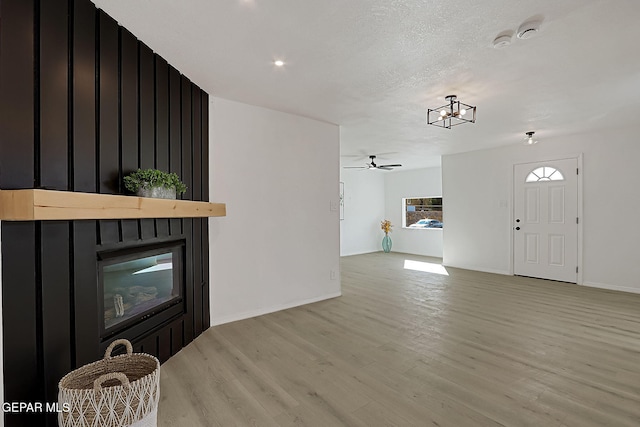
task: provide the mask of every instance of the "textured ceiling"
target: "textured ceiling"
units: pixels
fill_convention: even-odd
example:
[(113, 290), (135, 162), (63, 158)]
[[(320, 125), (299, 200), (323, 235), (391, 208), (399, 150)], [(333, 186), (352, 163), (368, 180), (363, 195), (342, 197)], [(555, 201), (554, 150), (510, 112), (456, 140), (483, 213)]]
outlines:
[[(640, 114), (640, 24), (640, 0), (493, 0), (449, 2), (438, 0), (95, 0), (96, 4), (212, 95), (296, 114), (340, 125), (342, 165), (358, 165), (366, 162), (368, 154), (387, 153), (379, 163), (402, 163), (408, 168), (438, 165), (443, 154), (521, 143), (526, 131), (533, 130), (542, 144), (546, 136), (564, 136), (615, 125), (622, 113), (631, 121)], [(477, 122), (447, 130), (425, 125), (425, 109), (440, 106), (448, 94), (456, 94), (461, 102), (477, 106)], [(516, 31), (520, 24), (533, 18), (543, 20), (540, 30), (534, 38), (521, 40), (513, 36), (511, 46), (495, 50), (491, 43), (498, 34)], [(283, 68), (275, 68), (272, 61), (278, 57), (287, 62)]]

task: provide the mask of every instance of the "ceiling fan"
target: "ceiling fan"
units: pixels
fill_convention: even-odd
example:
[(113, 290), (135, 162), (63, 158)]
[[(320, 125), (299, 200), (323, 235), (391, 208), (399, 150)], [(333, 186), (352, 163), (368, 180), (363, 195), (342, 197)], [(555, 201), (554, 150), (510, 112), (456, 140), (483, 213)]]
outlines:
[(369, 158), (371, 159), (371, 163), (367, 164), (365, 165), (367, 166), (345, 166), (344, 168), (370, 169), (392, 170), (393, 170), (394, 167), (400, 167), (403, 165), (399, 164), (381, 165), (377, 165), (374, 160), (376, 157), (376, 155), (370, 155)]

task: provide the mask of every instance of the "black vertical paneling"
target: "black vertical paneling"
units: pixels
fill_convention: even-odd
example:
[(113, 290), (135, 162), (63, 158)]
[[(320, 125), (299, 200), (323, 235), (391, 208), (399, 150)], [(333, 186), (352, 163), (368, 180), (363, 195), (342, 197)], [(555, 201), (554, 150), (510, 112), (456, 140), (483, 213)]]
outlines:
[(202, 279), (202, 331), (206, 330), (210, 325), (210, 290), (209, 267), (209, 241), (208, 237), (209, 233), (209, 218), (201, 218), (202, 227), (201, 232), (202, 258), (201, 257)]
[(154, 333), (153, 335), (147, 337), (142, 339), (142, 340), (137, 342), (134, 346), (135, 351), (138, 352), (147, 353), (153, 355), (158, 355), (157, 341), (157, 337)]
[(193, 187), (192, 200), (202, 200), (202, 154), (201, 150), (202, 144), (201, 140), (202, 136), (201, 97), (201, 91), (196, 85), (192, 84), (192, 168), (192, 183)]
[[(208, 172), (209, 168), (209, 95), (205, 92), (201, 92), (201, 101), (202, 111), (201, 109), (202, 139), (201, 149), (202, 157), (201, 165), (202, 201), (209, 201), (209, 176)], [(209, 218), (202, 218), (201, 242), (202, 250), (202, 268), (203, 296), (202, 300), (203, 306), (202, 310), (203, 314), (202, 322), (204, 331), (210, 326), (210, 299), (209, 260)]]
[(2, 19), (0, 29), (0, 189), (32, 188), (34, 184), (34, 70), (35, 63), (34, 54), (34, 5), (33, 1), (15, 0), (1, 0), (0, 5), (0, 15)]
[(209, 181), (208, 177), (209, 161), (209, 97), (207, 93), (201, 90), (201, 126), (202, 130), (201, 135), (201, 197), (201, 201), (209, 201)]
[[(189, 189), (183, 199), (208, 200), (208, 96), (88, 0), (0, 0), (0, 189), (31, 188), (37, 185), (63, 190), (122, 194), (122, 176), (140, 167), (167, 170), (178, 173)], [(138, 346), (165, 361), (209, 325), (208, 230), (207, 219), (148, 220), (134, 221), (84, 221), (2, 222), (2, 276), (5, 401), (55, 402), (57, 381), (69, 370), (100, 358), (108, 340), (101, 341), (97, 267), (98, 251), (127, 248), (171, 237), (185, 242), (185, 315), (164, 310), (151, 332), (141, 322), (122, 332)], [(55, 425), (55, 414), (6, 414), (6, 425)]]
[(74, 0), (73, 33), (73, 57), (72, 72), (73, 76), (72, 99), (72, 148), (73, 163), (72, 167), (73, 185), (72, 189), (76, 191), (89, 192), (96, 192), (96, 107), (96, 100), (95, 96), (96, 88), (96, 63), (95, 34), (96, 10), (94, 5), (88, 0)]
[(156, 159), (155, 164), (157, 169), (164, 171), (169, 171), (169, 73), (169, 68), (167, 62), (157, 55), (155, 57), (155, 83), (156, 107), (155, 111), (156, 115), (155, 120), (156, 129), (155, 136), (155, 155)]
[[(202, 130), (201, 126), (202, 122), (201, 111), (201, 91), (196, 85), (192, 84), (192, 170), (193, 200), (202, 200), (202, 170), (201, 166), (202, 162), (201, 142)], [(202, 314), (203, 301), (202, 246), (201, 242), (202, 236), (202, 222), (200, 218), (194, 218), (192, 222), (193, 226), (193, 236), (192, 245), (193, 249), (194, 283), (194, 337), (199, 335), (202, 331), (203, 321), (203, 312)]]
[[(192, 96), (191, 83), (187, 78), (183, 76), (182, 81), (182, 179), (188, 189), (182, 198), (193, 201), (192, 164)], [(194, 336), (194, 324), (193, 320), (194, 310), (194, 272), (193, 243), (193, 218), (183, 219), (183, 233), (187, 239), (185, 249), (185, 265), (186, 293), (185, 295), (187, 315), (191, 318), (185, 322), (183, 339), (185, 344), (193, 340)]]
[[(39, 76), (40, 88), (39, 109), (40, 161), (39, 167), (40, 185), (46, 188), (66, 190), (70, 187), (68, 182), (69, 172), (68, 166), (69, 152), (68, 133), (69, 129), (68, 109), (69, 95), (69, 44), (68, 5), (66, 0), (54, 2), (40, 2), (40, 41)], [(39, 301), (41, 314), (41, 349), (43, 380), (43, 400), (47, 402), (57, 401), (57, 383), (72, 367), (71, 344), (71, 312), (69, 258), (69, 222), (45, 221), (40, 226), (40, 295)], [(47, 414), (47, 425), (54, 425), (56, 414)]]
[(184, 200), (193, 200), (192, 175), (191, 173), (192, 169), (192, 112), (191, 82), (186, 77), (182, 76), (181, 80), (182, 92), (182, 121), (181, 125), (182, 131), (181, 141), (182, 143), (182, 173), (181, 177), (187, 188), (183, 196)]
[(194, 290), (195, 286), (194, 281), (193, 237), (192, 234), (194, 218), (183, 218), (184, 234), (186, 237), (186, 242), (184, 255), (185, 263), (185, 309), (187, 317), (184, 324), (183, 339), (185, 345), (194, 339)]
[(203, 321), (203, 286), (202, 263), (202, 248), (201, 244), (202, 228), (202, 218), (193, 218), (192, 222), (193, 226), (192, 244), (193, 256), (193, 278), (194, 292), (193, 296), (194, 332), (194, 337), (198, 336), (202, 331)]
[[(1, 26), (0, 32), (0, 189), (29, 188), (34, 187), (35, 131), (35, 79), (34, 70), (37, 63), (34, 53), (37, 31), (34, 24), (35, 13), (34, 2), (21, 0), (1, 0), (0, 5)], [(44, 398), (41, 376), (42, 368), (38, 359), (38, 307), (36, 280), (36, 231), (34, 222), (24, 222), (14, 223), (2, 222), (2, 275), (3, 323), (4, 401), (36, 401)], [(5, 415), (6, 425), (35, 425), (43, 421), (42, 416), (28, 418), (23, 414)]]
[(76, 365), (79, 366), (94, 361), (100, 356), (98, 339), (100, 332), (100, 326), (98, 322), (102, 320), (98, 310), (97, 283), (97, 267), (96, 248), (97, 244), (95, 236), (96, 221), (74, 221), (72, 238), (74, 252), (73, 267), (74, 275), (73, 285), (74, 289), (73, 302), (75, 309), (75, 333), (76, 343), (75, 347)]
[(176, 354), (185, 344), (183, 341), (184, 319), (181, 319), (171, 324), (170, 328), (171, 342), (171, 355)]
[[(175, 173), (179, 176), (182, 176), (182, 165), (181, 128), (181, 80), (179, 72), (174, 68), (169, 65), (169, 171)], [(170, 233), (173, 235), (179, 235), (182, 230), (181, 219), (175, 218), (170, 220)]]
[[(116, 22), (102, 11), (98, 11), (99, 44), (98, 105), (98, 135), (99, 171), (98, 175), (99, 181), (98, 185), (100, 193), (115, 194), (120, 193), (119, 158), (119, 120), (118, 116), (119, 106), (119, 70), (118, 63), (119, 45), (118, 26)], [(100, 230), (100, 240), (101, 244), (118, 242), (120, 238), (119, 222), (115, 220), (99, 220)]]
[(40, 58), (39, 62), (40, 70), (39, 76), (40, 86), (40, 115), (39, 119), (40, 127), (40, 185), (46, 188), (60, 190), (68, 190), (68, 118), (68, 73), (69, 65), (68, 58), (69, 54), (68, 27), (68, 5), (66, 0), (40, 2)]
[(118, 82), (118, 27), (116, 22), (102, 11), (99, 11), (99, 90), (98, 94), (99, 100), (98, 106), (99, 110), (98, 135), (99, 157), (99, 192), (107, 194), (118, 194), (120, 185), (119, 174), (119, 144), (118, 97), (119, 91)]
[(70, 278), (69, 222), (55, 221), (41, 221), (41, 248), (42, 316), (42, 329), (44, 376), (45, 384), (45, 401), (52, 402), (57, 401), (57, 382), (73, 368), (70, 343), (72, 326), (71, 321)]
[[(154, 55), (150, 48), (143, 43), (139, 42), (139, 139), (138, 144), (140, 168), (145, 169), (155, 167), (155, 125), (154, 121), (155, 111), (155, 87)], [(146, 239), (155, 237), (155, 227), (154, 220), (150, 219), (140, 220), (141, 228), (141, 238)]]
[(157, 356), (161, 363), (163, 363), (170, 358), (171, 354), (171, 328), (164, 328), (157, 334), (158, 338), (157, 352), (158, 350)]
[[(39, 363), (38, 327), (39, 305), (37, 299), (36, 273), (37, 269), (36, 256), (36, 222), (9, 222), (3, 221), (1, 225), (2, 229), (2, 291), (3, 307), (4, 393), (4, 402), (13, 402), (42, 401), (44, 398), (41, 367)], [(43, 425), (32, 419), (35, 424), (30, 424), (26, 419), (22, 424), (17, 420), (25, 417), (18, 414), (7, 416), (8, 425)]]
[[(169, 70), (167, 62), (156, 54), (155, 57), (155, 122), (156, 127), (155, 138), (155, 168), (164, 172), (169, 170), (169, 77)], [(169, 235), (169, 219), (157, 219), (156, 223), (157, 237), (165, 237)]]
[[(138, 156), (138, 41), (131, 33), (123, 28), (120, 28), (120, 125), (121, 166), (123, 177), (137, 170), (139, 161)], [(122, 238), (125, 242), (139, 240), (138, 220), (122, 220)]]
[(155, 109), (155, 87), (154, 55), (150, 48), (143, 43), (139, 43), (139, 141), (140, 167), (143, 169), (155, 167), (155, 125), (154, 121)]
[(121, 77), (120, 81), (121, 121), (122, 170), (123, 176), (133, 172), (139, 167), (138, 150), (138, 41), (131, 33), (123, 28), (120, 28), (120, 63)]

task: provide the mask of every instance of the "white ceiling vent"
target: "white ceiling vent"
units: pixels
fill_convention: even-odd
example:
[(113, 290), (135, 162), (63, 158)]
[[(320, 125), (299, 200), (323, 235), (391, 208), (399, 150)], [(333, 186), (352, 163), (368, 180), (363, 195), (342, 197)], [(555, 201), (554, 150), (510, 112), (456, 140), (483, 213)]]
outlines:
[(501, 49), (506, 47), (510, 45), (511, 43), (511, 35), (501, 35), (497, 37), (496, 37), (493, 42), (493, 47), (497, 49)]
[(522, 24), (519, 28), (517, 32), (517, 37), (520, 39), (528, 39), (534, 36), (538, 33), (540, 26), (540, 21), (529, 21), (531, 22), (526, 22)]

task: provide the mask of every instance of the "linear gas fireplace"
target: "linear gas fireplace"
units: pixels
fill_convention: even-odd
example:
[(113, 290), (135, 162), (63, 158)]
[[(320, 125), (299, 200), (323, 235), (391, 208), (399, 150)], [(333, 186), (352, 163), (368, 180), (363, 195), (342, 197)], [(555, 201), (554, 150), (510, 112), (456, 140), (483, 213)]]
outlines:
[(184, 242), (172, 242), (164, 245), (146, 246), (102, 253), (98, 254), (98, 278), (100, 307), (103, 318), (101, 322), (101, 338), (108, 338), (123, 330), (162, 313), (164, 317), (182, 313), (184, 309)]

